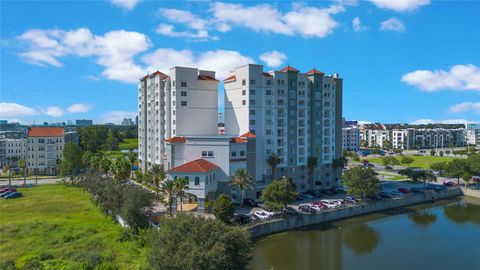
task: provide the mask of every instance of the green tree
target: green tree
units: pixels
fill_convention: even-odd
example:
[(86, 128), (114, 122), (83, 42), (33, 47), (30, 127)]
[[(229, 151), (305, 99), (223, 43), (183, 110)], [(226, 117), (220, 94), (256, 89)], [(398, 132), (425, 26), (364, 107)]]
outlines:
[(439, 151), (440, 158), (441, 157), (445, 156), (444, 155), (444, 152), (443, 151)]
[(248, 175), (248, 171), (244, 168), (240, 168), (236, 170), (232, 176), (230, 176), (229, 185), (233, 185), (238, 187), (240, 191), (241, 201), (241, 205), (243, 208), (243, 193), (245, 189), (253, 189), (254, 187), (252, 177)]
[(468, 146), (466, 150), (467, 150), (467, 155), (471, 155), (476, 153), (476, 149), (475, 146)]
[(107, 150), (112, 151), (118, 150), (119, 145), (119, 141), (117, 137), (115, 135), (113, 131), (110, 131), (107, 136), (105, 143), (105, 145)]
[(268, 208), (277, 211), (284, 209), (288, 204), (294, 202), (298, 195), (298, 192), (296, 192), (296, 189), (291, 181), (285, 177), (282, 177), (279, 181), (275, 181), (269, 184), (265, 189), (262, 194), (262, 199), (267, 207)]
[(149, 173), (153, 182), (157, 195), (160, 189), (160, 186), (161, 182), (165, 180), (166, 176), (163, 166), (157, 165), (159, 164), (154, 164), (150, 170)]
[(63, 157), (59, 169), (61, 175), (70, 176), (71, 180), (78, 172), (78, 170), (83, 166), (82, 157), (83, 153), (80, 147), (72, 142), (68, 142), (64, 147), (63, 152)]
[(21, 159), (20, 161), (19, 159), (19, 166), (22, 172), (22, 173), (24, 180), (24, 186), (26, 186), (26, 177), (27, 171), (26, 173), (27, 165), (27, 161), (25, 159)]
[(128, 159), (130, 163), (131, 168), (131, 172), (130, 177), (133, 178), (133, 168), (135, 163), (137, 159), (137, 154), (132, 150), (134, 149), (130, 149), (128, 155)]
[(460, 184), (460, 179), (465, 172), (469, 171), (469, 165), (466, 159), (454, 159), (450, 162), (449, 162), (445, 169), (445, 173), (450, 177), (456, 177), (457, 179), (457, 184)]
[(461, 176), (465, 183), (465, 187), (467, 187), (468, 184), (472, 178), (473, 175), (472, 174), (470, 171), (466, 171), (461, 175), (463, 176)]
[(434, 149), (431, 149), (430, 151), (430, 155), (433, 156), (435, 156), (436, 152)]
[(395, 166), (395, 165), (399, 165), (400, 163), (400, 161), (394, 157), (392, 156), (386, 156), (388, 157), (383, 157), (382, 160), (383, 165), (386, 167), (390, 165)]
[(318, 165), (318, 158), (313, 156), (309, 156), (311, 157), (308, 157), (307, 166), (309, 170), (310, 177), (309, 178), (309, 183), (310, 191), (313, 191), (314, 189), (314, 171), (315, 169)]
[(107, 173), (115, 169), (114, 165), (110, 159), (102, 155), (97, 155), (97, 159), (95, 161), (99, 172), (103, 173)]
[(400, 164), (408, 165), (414, 162), (414, 159), (411, 157), (407, 156), (403, 156), (400, 162), (402, 163)]
[(89, 151), (94, 153), (101, 149), (102, 145), (105, 144), (108, 132), (108, 128), (104, 126), (91, 126), (87, 127), (83, 127), (78, 129), (80, 144), (81, 148), (85, 151)]
[(173, 180), (166, 180), (161, 183), (160, 190), (163, 200), (168, 206), (168, 211), (170, 216), (172, 216), (173, 206), (174, 199), (176, 195), (176, 189), (175, 184)]
[(433, 164), (429, 166), (431, 170), (443, 172), (446, 168), (448, 166), (447, 162), (436, 162), (438, 163), (433, 163)]
[(129, 227), (133, 229), (134, 233), (138, 233), (139, 229), (149, 227), (149, 222), (148, 218), (151, 213), (152, 209), (153, 198), (153, 194), (143, 190), (130, 188), (124, 197), (124, 201), (121, 208), (121, 216), (129, 226)]
[(380, 182), (375, 171), (368, 167), (355, 167), (348, 170), (344, 173), (343, 180), (344, 183), (347, 188), (347, 193), (352, 194), (361, 195), (362, 199), (366, 196), (370, 196), (376, 194), (380, 191)]
[(268, 157), (267, 162), (270, 167), (271, 167), (272, 173), (272, 181), (275, 180), (275, 175), (276, 169), (279, 163), (280, 163), (280, 159), (277, 154), (273, 153)]
[(185, 190), (187, 190), (188, 189), (189, 181), (187, 178), (183, 177), (180, 177), (176, 179), (175, 178), (174, 183), (175, 187), (177, 195), (177, 196), (180, 200), (180, 211), (183, 212), (183, 198), (185, 194)]
[(222, 270), (226, 269), (237, 270), (245, 269), (250, 260), (251, 240), (248, 232), (245, 228), (234, 226), (229, 226), (218, 220), (183, 214), (178, 214), (175, 218), (162, 220), (162, 226), (157, 230), (152, 230), (149, 237), (148, 256), (149, 269), (157, 270), (186, 269), (197, 269)]
[(395, 148), (394, 150), (393, 148), (393, 152), (396, 154), (402, 154), (403, 150), (404, 149), (399, 148)]
[(348, 164), (348, 159), (346, 157), (342, 156), (342, 157), (337, 158), (332, 161), (332, 166), (334, 169), (338, 169), (341, 168), (341, 169), (345, 168)]
[(234, 212), (235, 210), (230, 200), (226, 195), (222, 194), (221, 194), (214, 203), (213, 209), (213, 213), (216, 218), (228, 224), (230, 223), (232, 218), (233, 218)]
[(451, 151), (449, 150), (447, 150), (444, 152), (448, 155), (450, 155)]
[(131, 168), (129, 163), (124, 157), (120, 157), (113, 163), (112, 168), (111, 170), (113, 174), (115, 179), (117, 182), (121, 182), (127, 179), (129, 176), (131, 172)]

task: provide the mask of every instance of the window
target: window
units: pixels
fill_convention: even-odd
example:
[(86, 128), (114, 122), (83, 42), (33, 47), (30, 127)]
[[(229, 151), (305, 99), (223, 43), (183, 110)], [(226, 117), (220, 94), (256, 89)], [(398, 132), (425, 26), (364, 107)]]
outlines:
[(271, 134), (271, 130), (266, 130), (266, 134), (269, 135)]
[(255, 110), (251, 109), (250, 112), (251, 115), (255, 115)]
[(175, 115), (175, 110), (173, 110), (172, 114)]
[(236, 152), (234, 151), (231, 153), (232, 157), (235, 157), (236, 156)]
[(187, 82), (181, 82), (181, 87), (187, 87)]
[(246, 100), (242, 100), (242, 105), (246, 105)]
[(174, 97), (176, 93), (174, 92), (176, 91), (172, 91), (172, 96)]
[(255, 95), (255, 90), (251, 90), (249, 91), (250, 95)]
[(250, 125), (255, 125), (255, 120), (251, 120), (249, 121)]
[(244, 156), (245, 155), (245, 151), (240, 151), (240, 156)]
[(250, 105), (255, 105), (255, 100), (250, 100)]
[(172, 86), (175, 87), (175, 80), (172, 81)]
[(208, 157), (213, 157), (214, 156), (214, 152), (212, 151), (208, 151)]
[(181, 106), (187, 106), (187, 101), (181, 101)]
[(271, 80), (267, 80), (266, 83), (267, 85), (271, 85)]
[(255, 80), (250, 80), (250, 85), (255, 85)]
[(181, 91), (181, 96), (186, 97), (187, 96), (187, 92), (185, 91)]
[(172, 101), (172, 105), (175, 106), (175, 101)]
[(246, 90), (242, 90), (242, 95), (246, 95)]
[(202, 157), (207, 157), (208, 153), (207, 151), (202, 151)]
[(198, 176), (196, 176), (195, 179), (195, 184), (197, 187), (200, 183), (199, 184), (200, 180)]
[[(266, 95), (271, 95), (271, 90), (266, 90)], [(269, 82), (268, 80), (267, 82)]]
[(244, 78), (242, 81), (242, 85), (246, 85), (246, 80)]

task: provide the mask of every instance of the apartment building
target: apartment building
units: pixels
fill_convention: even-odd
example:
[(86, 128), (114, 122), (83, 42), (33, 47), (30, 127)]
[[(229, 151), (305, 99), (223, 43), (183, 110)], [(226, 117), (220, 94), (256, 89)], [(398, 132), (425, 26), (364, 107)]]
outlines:
[(342, 149), (348, 151), (358, 152), (360, 149), (360, 132), (358, 127), (356, 126), (348, 126), (342, 128)]
[(212, 135), (218, 135), (218, 82), (215, 78), (215, 72), (183, 67), (172, 67), (167, 75), (158, 71), (142, 78), (138, 85), (138, 109), (139, 159), (141, 170), (147, 171), (154, 163), (167, 167), (164, 163), (165, 155), (165, 144), (164, 140), (179, 136)]
[(64, 141), (64, 127), (30, 127), (27, 132), (27, 166), (29, 174), (56, 174), (57, 170), (57, 160), (61, 159), (65, 142)]
[[(298, 70), (289, 66), (278, 71), (264, 72), (262, 65), (247, 64), (234, 69), (228, 78), (224, 80), (225, 88), (225, 131), (227, 136), (237, 136), (249, 132), (256, 135), (256, 155), (255, 159), (256, 167), (256, 189), (261, 190), (270, 182), (273, 174), (277, 177), (282, 176), (292, 177), (299, 191), (326, 189), (335, 185), (339, 176), (339, 172), (331, 167), (333, 160), (342, 155), (342, 79), (337, 75), (328, 76), (317, 70), (313, 69), (306, 73), (302, 73)], [(281, 159), (276, 172), (272, 172), (267, 160), (274, 152)], [(313, 170), (314, 179), (310, 179), (308, 161), (313, 156), (316, 160)]]
[(386, 129), (385, 125), (378, 123), (372, 124), (365, 124), (359, 125), (359, 129), (361, 144), (361, 146), (366, 147), (389, 147), (388, 144), (391, 140), (390, 135), (390, 131)]
[(480, 145), (480, 124), (469, 123), (471, 124), (465, 124), (466, 128), (465, 132), (466, 140), (466, 144), (469, 145)]
[(7, 165), (7, 164), (12, 167), (18, 167), (18, 161), (26, 158), (27, 151), (26, 142), (26, 138), (9, 138), (5, 136), (0, 136), (0, 167)]

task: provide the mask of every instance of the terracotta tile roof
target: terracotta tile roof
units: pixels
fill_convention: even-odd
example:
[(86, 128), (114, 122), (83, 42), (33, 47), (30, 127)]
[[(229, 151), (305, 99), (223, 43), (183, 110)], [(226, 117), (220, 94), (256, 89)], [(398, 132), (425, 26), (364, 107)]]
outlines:
[(273, 77), (273, 75), (269, 74), (271, 73), (263, 72), (263, 75), (267, 77)]
[(230, 142), (233, 143), (244, 143), (248, 142), (246, 140), (239, 137), (236, 137), (232, 138)]
[(240, 137), (245, 138), (256, 138), (256, 135), (252, 133), (250, 132), (251, 131), (247, 132), (241, 135)]
[(63, 137), (64, 135), (64, 128), (62, 127), (32, 127), (28, 129), (27, 137)]
[(218, 168), (218, 166), (204, 159), (199, 159), (192, 161), (176, 167), (170, 170), (169, 173), (205, 173), (214, 170)]
[(140, 80), (144, 80), (150, 77), (153, 77), (159, 75), (162, 79), (166, 77), (167, 77), (169, 76), (159, 71), (157, 71), (151, 74), (148, 74), (140, 79)]
[(294, 72), (298, 72), (300, 71), (294, 68), (295, 67), (288, 66), (280, 70), (280, 72), (285, 72), (290, 71)]
[(223, 81), (225, 82), (232, 82), (236, 81), (236, 75), (232, 75), (230, 76)]
[(185, 143), (186, 141), (185, 137), (180, 137), (176, 136), (178, 137), (174, 137), (167, 139), (163, 140), (166, 142), (175, 143)]
[(215, 81), (219, 81), (214, 78), (210, 76), (204, 75), (200, 75), (196, 78), (199, 80), (204, 80)]
[(309, 71), (305, 74), (310, 74), (308, 75), (312, 74), (317, 74), (322, 75), (326, 74), (318, 70), (314, 69), (313, 69)]

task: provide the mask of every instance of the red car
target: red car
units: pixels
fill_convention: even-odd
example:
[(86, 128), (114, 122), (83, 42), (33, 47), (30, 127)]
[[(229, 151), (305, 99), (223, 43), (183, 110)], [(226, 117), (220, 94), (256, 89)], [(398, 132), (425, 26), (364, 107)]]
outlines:
[(317, 201), (313, 202), (312, 203), (313, 206), (318, 206), (322, 208), (323, 208), (327, 207), (322, 203)]
[(454, 186), (458, 185), (454, 182), (450, 181), (446, 180), (448, 181), (444, 181), (443, 184), (445, 186), (452, 187), (450, 186)]
[(3, 193), (8, 191), (12, 192), (16, 192), (16, 188), (4, 188), (0, 190), (0, 193)]
[(406, 188), (398, 188), (398, 191), (402, 193), (410, 193), (411, 192), (410, 189)]

